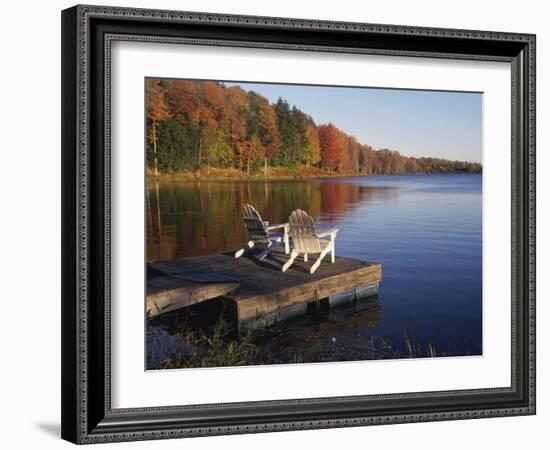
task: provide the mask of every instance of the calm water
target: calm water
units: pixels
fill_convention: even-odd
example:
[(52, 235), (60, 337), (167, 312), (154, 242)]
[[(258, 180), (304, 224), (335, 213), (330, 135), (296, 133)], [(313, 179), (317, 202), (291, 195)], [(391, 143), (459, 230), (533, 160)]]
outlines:
[(298, 339), (307, 351), (324, 353), (318, 360), (361, 359), (374, 333), (403, 350), (405, 329), (410, 331), (422, 346), (431, 339), (436, 339), (438, 349), (456, 354), (480, 354), (482, 338), (482, 179), (480, 174), (385, 176), (299, 181), (241, 182), (172, 182), (150, 183), (148, 187), (147, 254), (149, 260), (168, 259), (239, 249), (248, 239), (241, 217), (242, 204), (254, 204), (264, 219), (274, 223), (286, 222), (291, 211), (297, 207), (306, 210), (315, 218), (319, 230), (335, 227), (341, 229), (336, 241), (337, 255), (379, 262), (383, 264), (383, 276), (376, 309), (354, 314), (352, 319), (312, 326), (289, 328), (283, 333), (289, 346)]

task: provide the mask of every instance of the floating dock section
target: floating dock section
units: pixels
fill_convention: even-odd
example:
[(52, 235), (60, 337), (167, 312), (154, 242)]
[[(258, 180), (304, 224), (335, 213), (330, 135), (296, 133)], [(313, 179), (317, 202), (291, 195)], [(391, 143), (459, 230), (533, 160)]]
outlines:
[(330, 307), (376, 295), (382, 278), (381, 264), (340, 257), (332, 264), (328, 256), (313, 275), (308, 272), (312, 262), (296, 261), (287, 272), (282, 273), (281, 268), (288, 256), (281, 252), (274, 252), (261, 262), (250, 256), (234, 258), (233, 254), (217, 254), (148, 263), (147, 298), (147, 314), (151, 317), (206, 301), (221, 298), (235, 302), (236, 317), (240, 330), (269, 324), (303, 314), (310, 308), (322, 302)]

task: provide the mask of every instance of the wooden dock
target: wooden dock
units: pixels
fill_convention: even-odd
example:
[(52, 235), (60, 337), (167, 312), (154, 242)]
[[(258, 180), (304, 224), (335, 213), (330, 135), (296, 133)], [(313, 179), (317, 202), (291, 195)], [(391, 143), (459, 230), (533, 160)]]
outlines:
[(332, 265), (329, 258), (323, 261), (318, 270), (313, 274), (308, 273), (312, 262), (297, 261), (287, 272), (282, 272), (281, 267), (287, 259), (286, 254), (279, 252), (274, 252), (261, 263), (252, 257), (243, 256), (237, 259), (231, 254), (217, 254), (148, 263), (148, 267), (155, 275), (148, 279), (147, 290), (147, 308), (149, 316), (153, 316), (218, 297), (222, 297), (235, 301), (239, 324), (248, 324), (260, 318), (282, 319), (285, 311), (301, 310), (308, 304), (356, 289), (375, 295), (382, 277), (381, 264), (340, 257)]

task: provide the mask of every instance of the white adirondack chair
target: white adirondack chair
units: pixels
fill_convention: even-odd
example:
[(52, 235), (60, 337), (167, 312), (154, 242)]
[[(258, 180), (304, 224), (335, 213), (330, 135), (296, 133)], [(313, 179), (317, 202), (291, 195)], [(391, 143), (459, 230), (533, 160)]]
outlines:
[[(289, 237), (292, 239), (293, 247), (289, 260), (283, 265), (282, 270), (284, 272), (290, 267), (299, 255), (303, 255), (304, 261), (308, 262), (308, 254), (319, 254), (317, 259), (310, 269), (312, 275), (320, 265), (323, 258), (330, 252), (331, 254), (331, 262), (335, 263), (335, 240), (339, 229), (332, 229), (321, 233), (317, 233), (313, 218), (305, 211), (298, 209), (291, 213), (289, 220)], [(329, 239), (321, 239), (329, 236)]]
[(236, 259), (254, 247), (264, 248), (265, 249), (254, 257), (260, 261), (264, 259), (272, 250), (273, 245), (284, 245), (286, 255), (289, 251), (288, 223), (273, 225), (269, 225), (269, 222), (263, 220), (255, 208), (251, 204), (246, 204), (243, 208), (243, 216), (244, 222), (250, 236), (250, 240), (245, 247), (237, 251), (234, 255)]

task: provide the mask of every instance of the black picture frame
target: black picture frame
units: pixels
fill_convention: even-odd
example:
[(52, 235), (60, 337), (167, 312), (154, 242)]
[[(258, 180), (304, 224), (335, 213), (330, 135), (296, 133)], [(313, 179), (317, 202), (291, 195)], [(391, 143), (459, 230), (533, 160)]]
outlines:
[[(78, 5), (62, 12), (62, 438), (79, 444), (239, 433), (260, 432), (535, 414), (535, 35), (525, 34), (244, 16)], [(512, 370), (510, 387), (466, 390), (271, 401), (244, 403), (123, 409), (112, 409), (110, 397), (110, 176), (109, 110), (110, 88), (110, 43), (114, 40), (139, 40), (153, 42), (177, 42), (183, 39), (205, 44), (214, 42), (218, 45), (342, 52), (423, 57), (508, 61), (512, 67), (512, 193), (512, 209), (510, 215), (512, 226)]]

